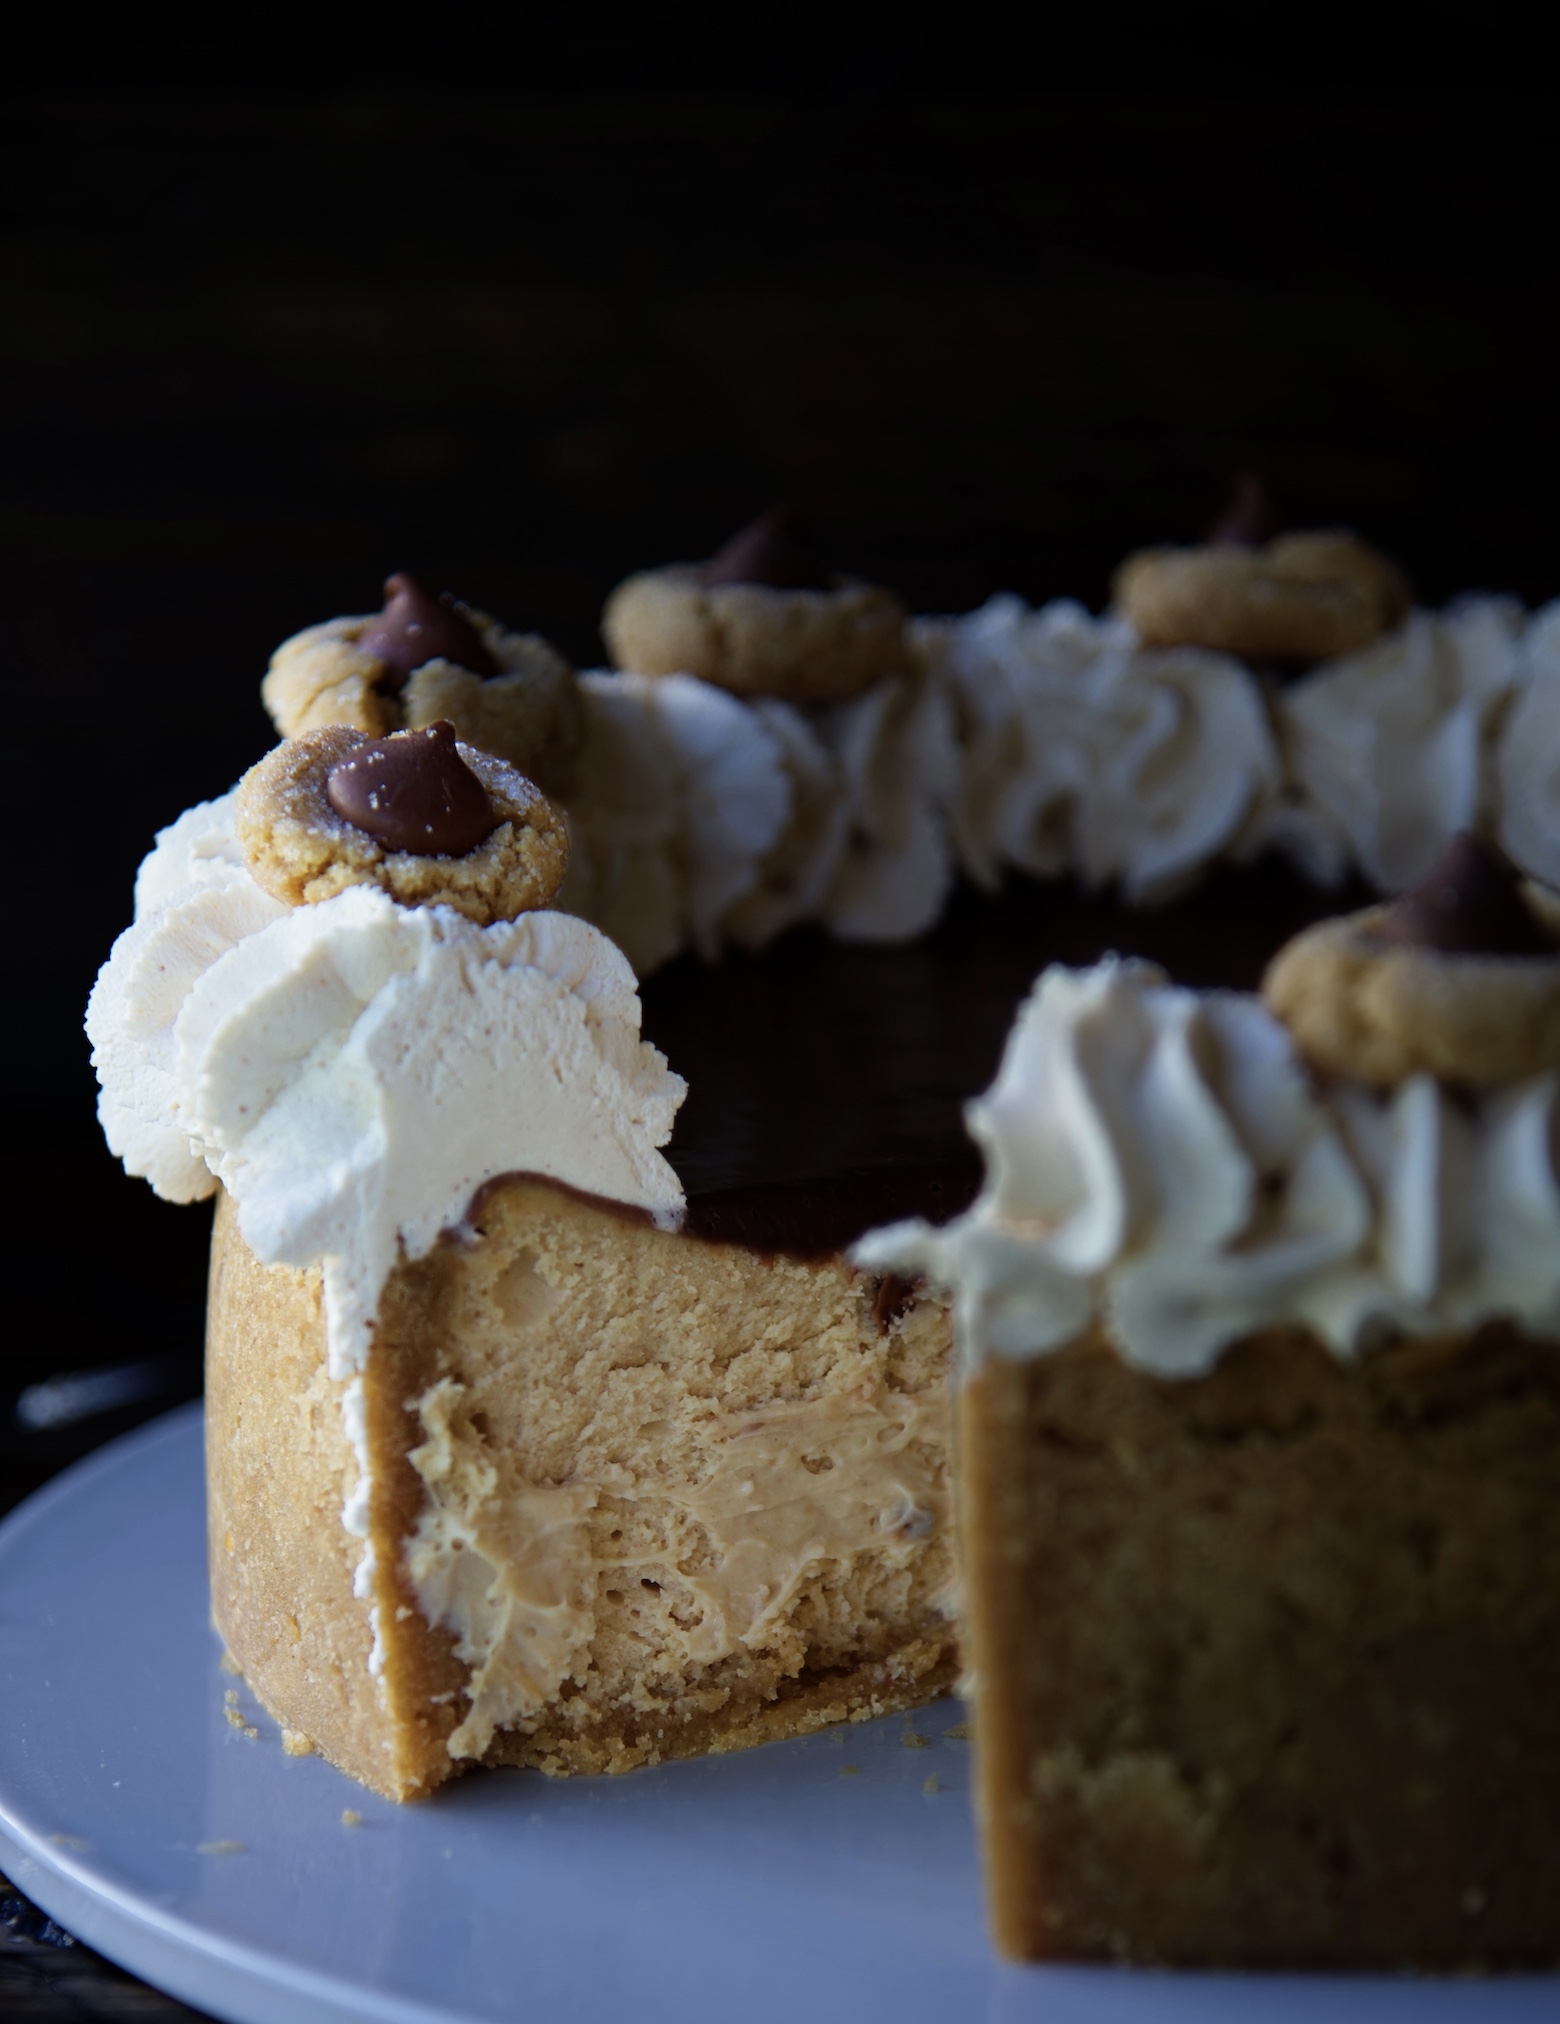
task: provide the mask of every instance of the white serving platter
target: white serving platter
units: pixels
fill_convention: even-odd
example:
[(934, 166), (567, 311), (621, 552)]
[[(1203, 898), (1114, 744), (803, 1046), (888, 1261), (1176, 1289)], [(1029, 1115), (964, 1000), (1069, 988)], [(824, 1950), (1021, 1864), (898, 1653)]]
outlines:
[(234, 2024), (539, 2020), (553, 2024), (821, 2024), (975, 2019), (983, 2024), (1233, 2024), (1234, 2019), (1357, 2024), (1560, 2018), (1560, 1978), (1476, 1982), (1188, 1975), (1002, 1965), (987, 1947), (968, 1794), (969, 1756), (955, 1703), (751, 1752), (600, 1780), (549, 1781), (529, 1772), (471, 1776), (422, 1805), (397, 1808), (361, 1790), (318, 1758), (285, 1757), (276, 1728), (221, 1666), (204, 1584), (200, 1413), (189, 1407), (117, 1443), (61, 1478), (0, 1526), (0, 1866), (62, 1925), (146, 1979)]

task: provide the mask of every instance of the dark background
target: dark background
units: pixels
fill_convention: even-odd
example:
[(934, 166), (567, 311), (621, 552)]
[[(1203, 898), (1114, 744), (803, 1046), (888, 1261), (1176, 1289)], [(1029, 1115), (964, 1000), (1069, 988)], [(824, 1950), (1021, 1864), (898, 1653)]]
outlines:
[(1403, 559), (1427, 598), (1493, 585), (1538, 601), (1560, 591), (1553, 495), (1557, 469), (1554, 119), (1537, 97), (1398, 80), (1344, 99), (1271, 69), (1266, 88), (1021, 92), (936, 9), (756, 72), (692, 36), (672, 51), (557, 41), (528, 91), (449, 91), (329, 75), (313, 91), (39, 88), (11, 105), (0, 275), (0, 645), (11, 930), (4, 938), (6, 1240), (16, 1301), (0, 1374), (0, 1495), (13, 1495), (133, 1413), (24, 1437), (10, 1408), (19, 1389), (56, 1370), (172, 1358), (154, 1407), (196, 1384), (206, 1211), (169, 1209), (120, 1175), (97, 1141), (80, 1011), (96, 967), (128, 917), (132, 872), (159, 824), (235, 779), (269, 740), (256, 689), (271, 648), (305, 622), (374, 606), (386, 570), (410, 566), (592, 663), (602, 596), (629, 567), (703, 553), (770, 499), (801, 501), (841, 564), (899, 586), (918, 609), (964, 609), (997, 588), (1102, 601), (1113, 564), (1135, 543), (1196, 536), (1239, 467), (1261, 470), (1296, 523), (1349, 521)]
[[(782, 496), (807, 507), (839, 564), (898, 586), (918, 609), (965, 609), (998, 588), (1103, 601), (1112, 567), (1134, 544), (1198, 536), (1240, 468), (1262, 472), (1292, 523), (1348, 522), (1398, 555), (1431, 601), (1473, 586), (1560, 595), (1556, 122), (1507, 15), (1428, 3), (1408, 15), (1307, 12), (1241, 71), (1255, 17), (1235, 6), (1182, 12), (1171, 49), (1119, 14), (1033, 21), (1025, 43), (953, 6), (906, 6), (872, 19), (765, 15), (756, 36), (669, 9), (629, 27), (529, 23), (526, 45), (499, 54), (432, 21), (396, 60), (308, 41), (307, 78), (260, 34), (196, 84), (101, 48), (71, 84), (12, 72), (0, 163), (0, 753), (10, 930), (3, 939), (5, 1333), (0, 1338), (0, 1508), (102, 1439), (198, 1389), (207, 1211), (166, 1207), (117, 1169), (98, 1139), (81, 1012), (96, 967), (129, 917), (132, 874), (158, 826), (231, 782), (270, 741), (256, 690), (271, 648), (304, 623), (375, 606), (385, 572), (409, 566), (592, 664), (602, 597), (630, 567), (706, 553), (753, 511)], [(0, 2008), (26, 2015), (147, 2015), (145, 1992), (75, 1977), (68, 2007), (23, 1909)], [(62, 1372), (143, 1364), (140, 1401), (39, 1433), (15, 1415), (22, 1390)]]

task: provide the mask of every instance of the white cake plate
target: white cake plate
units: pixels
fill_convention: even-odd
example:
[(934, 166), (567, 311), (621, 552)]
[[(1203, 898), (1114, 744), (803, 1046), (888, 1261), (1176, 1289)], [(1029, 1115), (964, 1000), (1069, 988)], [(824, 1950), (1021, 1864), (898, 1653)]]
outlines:
[(530, 1772), (476, 1775), (419, 1805), (397, 1808), (366, 1793), (318, 1759), (285, 1757), (276, 1728), (220, 1666), (204, 1581), (199, 1409), (184, 1409), (103, 1451), (47, 1488), (0, 1527), (0, 1866), (58, 1922), (142, 1977), (234, 2024), (314, 2024), (314, 2020), (537, 2020), (537, 2024), (859, 2024), (862, 2019), (998, 2024), (1181, 2024), (1328, 2018), (1328, 2024), (1504, 2023), (1560, 2016), (1560, 1979), (1460, 1982), (1149, 1974), (1107, 1969), (1020, 1969), (998, 1963), (986, 1942), (968, 1796), (969, 1746), (948, 1734), (961, 1715), (954, 1703), (738, 1755), (601, 1780), (548, 1781)]

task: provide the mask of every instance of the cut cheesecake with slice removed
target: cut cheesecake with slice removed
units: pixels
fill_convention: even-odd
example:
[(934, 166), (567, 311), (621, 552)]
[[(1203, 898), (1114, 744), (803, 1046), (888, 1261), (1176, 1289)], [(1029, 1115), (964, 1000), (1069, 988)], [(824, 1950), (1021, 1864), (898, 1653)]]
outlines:
[[(845, 1253), (867, 1229), (917, 1215), (942, 1223), (974, 1196), (981, 1163), (962, 1125), (963, 1101), (990, 1080), (1016, 1003), (1043, 962), (1132, 933), (1194, 973), (1255, 983), (1267, 934), (1326, 905), (1296, 877), (1223, 873), (1196, 904), (1147, 915), (1058, 888), (1018, 887), (997, 901), (966, 893), (934, 935), (909, 949), (854, 949), (813, 934), (713, 967), (687, 957), (642, 987), (647, 1032), (696, 1073), (667, 1150), (687, 1194), (681, 1230), (535, 1177), (490, 1183), (455, 1233), (390, 1276), (362, 1386), (383, 1689), (371, 1684), (369, 1620), (352, 1586), (359, 1543), (344, 1534), (318, 1630), (297, 1640), (278, 1597), (307, 1593), (324, 1534), (357, 1477), (344, 1433), (313, 1497), (272, 1506), (272, 1458), (313, 1452), (337, 1423), (310, 1399), (325, 1384), (319, 1295), (312, 1281), (247, 1257), (229, 1206), (220, 1207), (211, 1299), (212, 1575), (223, 1634), (261, 1695), (356, 1775), (412, 1792), (476, 1761), (598, 1771), (763, 1740), (931, 1699), (955, 1677), (947, 1441), (949, 1330), (945, 1303), (906, 1279), (852, 1270)], [(352, 1666), (313, 1663), (353, 1626), (361, 1651)], [(271, 1345), (282, 1339), (314, 1345), (284, 1372)], [(253, 1319), (272, 1302), (281, 1317), (268, 1336)]]
[[(600, 1772), (762, 1741), (923, 1702), (953, 1682), (946, 1309), (928, 1300), (885, 1309), (880, 1282), (835, 1258), (793, 1259), (658, 1230), (649, 1217), (538, 1179), (505, 1178), (486, 1187), (462, 1230), (389, 1277), (354, 1416), (344, 1421), (330, 1378), (319, 1276), (257, 1262), (226, 1199), (219, 1205), (211, 1278), (207, 1409), (213, 1609), (230, 1651), (264, 1703), (358, 1779), (394, 1797), (411, 1797), (473, 1762), (537, 1765), (550, 1772)], [(356, 1539), (340, 1517), (365, 1473), (369, 1488)]]
[(138, 923), (117, 943), (89, 1010), (111, 1142), (168, 1197), (190, 1200), (221, 1185), (210, 1294), (208, 1435), (214, 1611), (235, 1661), (285, 1728), (378, 1790), (403, 1799), (482, 1759), (597, 1771), (749, 1742), (928, 1699), (954, 1676), (944, 1308), (849, 1268), (841, 1248), (887, 1204), (935, 1208), (942, 1181), (896, 1163), (879, 1189), (711, 1188), (696, 1212), (661, 1152), (686, 1087), (640, 1034), (641, 1006), (628, 962), (593, 926), (546, 908), (564, 858), (558, 815), (517, 774), (436, 726), (379, 740), (333, 726), (279, 747), (224, 801), (195, 810), (164, 835), (142, 875)]
[[(980, 1180), (962, 1104), (989, 1080), (1016, 1002), (1043, 963), (1134, 937), (1190, 974), (1250, 982), (1283, 926), (1314, 918), (1326, 903), (1292, 874), (1221, 870), (1193, 904), (1145, 915), (1058, 885), (959, 897), (926, 941), (899, 948), (846, 947), (810, 930), (714, 966), (680, 958), (639, 993), (623, 956), (592, 926), (552, 910), (503, 915), (517, 883), (544, 909), (556, 824), (525, 788), (436, 728), (379, 740), (332, 728), (282, 746), (232, 795), (181, 818), (142, 870), (139, 917), (107, 965), (90, 1014), (111, 1144), (169, 1198), (190, 1200), (221, 1185), (211, 1281), (208, 1422), (214, 1609), (235, 1660), (286, 1730), (380, 1791), (406, 1798), (480, 1761), (599, 1771), (759, 1741), (932, 1698), (956, 1675), (945, 1302), (923, 1286), (849, 1265), (848, 1248), (874, 1226), (958, 1214)], [(370, 825), (396, 809), (411, 838), (469, 845), (420, 855)], [(496, 828), (484, 828), (461, 765), (487, 780)], [(688, 1103), (667, 1056), (693, 1072)]]

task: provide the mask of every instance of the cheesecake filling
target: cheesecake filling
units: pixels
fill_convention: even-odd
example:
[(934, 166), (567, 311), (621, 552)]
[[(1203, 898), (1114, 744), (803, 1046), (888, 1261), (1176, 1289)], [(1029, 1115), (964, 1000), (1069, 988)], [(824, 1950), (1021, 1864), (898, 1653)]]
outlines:
[(1345, 1359), (1391, 1331), (1428, 1336), (1507, 1316), (1539, 1334), (1560, 1334), (1560, 1076), (1546, 1075), (1481, 1093), (1456, 1093), (1422, 1074), (1387, 1092), (1348, 1082), (1312, 1083), (1285, 1028), (1254, 997), (1176, 988), (1153, 965), (1111, 958), (1087, 971), (1049, 968), (1020, 1012), (994, 1087), (968, 1110), (971, 1129), (987, 1155), (987, 1180), (973, 1208), (944, 1229), (911, 1219), (860, 1240), (852, 1256), (866, 1268), (922, 1274), (953, 1293), (957, 1340), (964, 1363), (1048, 1353), (1104, 1322), (1128, 1363), (1168, 1376), (1204, 1373), (1235, 1340), (1266, 1325), (1303, 1324)]
[[(415, 1402), (425, 1439), (409, 1456), (428, 1498), (403, 1562), (424, 1619), (456, 1637), (456, 1656), (470, 1668), (468, 1710), (448, 1741), (452, 1758), (481, 1757), (496, 1733), (539, 1715), (571, 1677), (583, 1686), (603, 1592), (618, 1578), (679, 1589), (680, 1659), (707, 1668), (742, 1647), (761, 1650), (782, 1622), (805, 1578), (825, 1567), (871, 1553), (889, 1567), (909, 1564), (920, 1544), (950, 1521), (940, 1404), (882, 1388), (837, 1393), (739, 1414), (711, 1414), (705, 1444), (712, 1462), (697, 1482), (633, 1481), (618, 1469), (600, 1483), (537, 1484), (518, 1480), (507, 1457), (484, 1438), (470, 1387), (442, 1378)], [(614, 1552), (612, 1541), (633, 1530), (633, 1554)], [(630, 1510), (641, 1523), (619, 1523)]]

